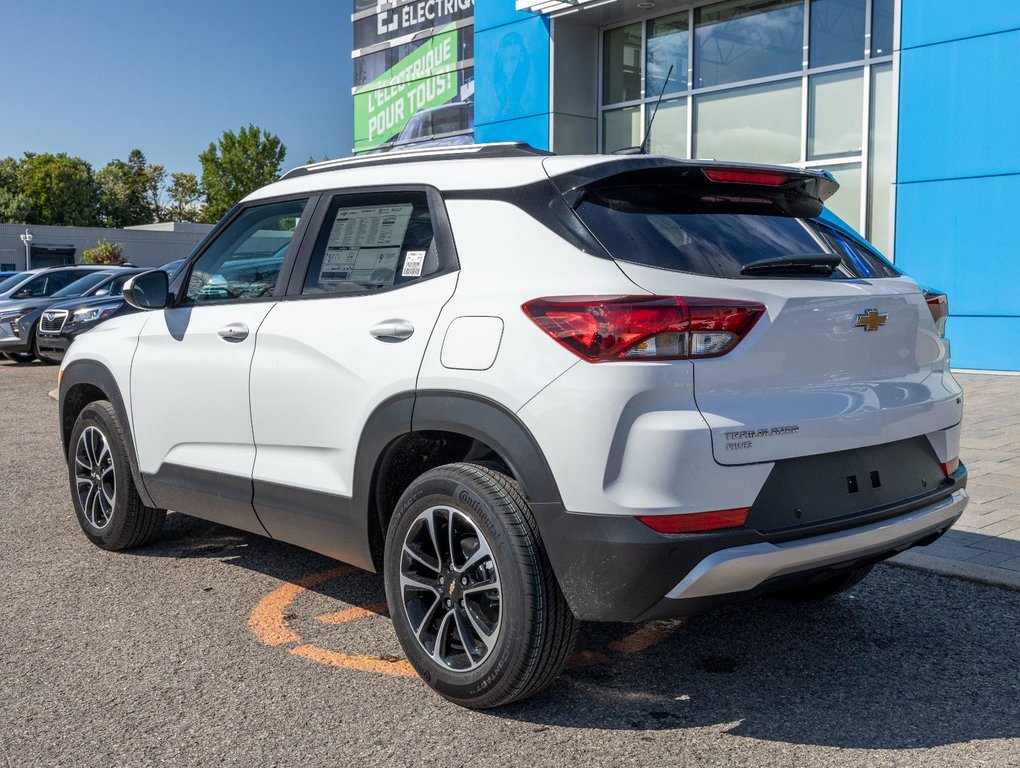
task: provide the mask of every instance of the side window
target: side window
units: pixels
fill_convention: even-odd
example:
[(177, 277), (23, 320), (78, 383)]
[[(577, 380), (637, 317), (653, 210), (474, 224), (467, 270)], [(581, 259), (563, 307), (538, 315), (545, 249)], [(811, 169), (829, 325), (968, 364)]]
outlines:
[(213, 302), (249, 300), (271, 296), (277, 284), (281, 268), (308, 201), (301, 199), (253, 206), (243, 211), (219, 234), (193, 266), (182, 303), (191, 305)]
[(62, 271), (60, 272), (46, 273), (28, 283), (19, 293), (26, 290), (30, 292), (30, 297), (47, 297), (69, 285), (85, 273)]
[(427, 197), (424, 192), (381, 192), (359, 195), (341, 195), (333, 199), (327, 212), (312, 254), (302, 294), (362, 293), (414, 282), (440, 270), (440, 264)]

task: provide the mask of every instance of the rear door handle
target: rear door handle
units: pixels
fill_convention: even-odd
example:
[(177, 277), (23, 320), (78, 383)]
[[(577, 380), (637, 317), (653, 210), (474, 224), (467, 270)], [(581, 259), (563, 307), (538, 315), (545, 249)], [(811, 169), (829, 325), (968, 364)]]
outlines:
[(218, 330), (218, 335), (225, 340), (229, 342), (240, 342), (245, 340), (249, 334), (249, 329), (244, 323), (233, 323)]
[(371, 335), (378, 339), (385, 341), (402, 341), (411, 337), (414, 332), (414, 327), (409, 321), (401, 319), (394, 319), (384, 321), (373, 327), (370, 331)]

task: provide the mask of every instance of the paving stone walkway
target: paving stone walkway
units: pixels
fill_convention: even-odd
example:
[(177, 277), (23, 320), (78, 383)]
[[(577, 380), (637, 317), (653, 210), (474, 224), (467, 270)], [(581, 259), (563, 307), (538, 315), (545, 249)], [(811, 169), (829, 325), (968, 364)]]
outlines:
[(966, 373), (956, 373), (957, 378), (965, 390), (964, 419), (961, 443), (961, 458), (968, 468), (970, 504), (952, 530), (932, 545), (913, 550), (897, 558), (902, 562), (917, 565), (946, 566), (946, 571), (983, 580), (998, 581), (1020, 587), (1020, 376)]

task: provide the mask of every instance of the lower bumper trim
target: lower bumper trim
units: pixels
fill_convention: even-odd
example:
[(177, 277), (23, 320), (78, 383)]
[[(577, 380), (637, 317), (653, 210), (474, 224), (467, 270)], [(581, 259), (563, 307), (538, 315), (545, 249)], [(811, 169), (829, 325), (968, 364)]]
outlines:
[(670, 600), (682, 601), (750, 591), (767, 581), (787, 575), (866, 558), (908, 546), (949, 527), (962, 513), (968, 502), (968, 494), (961, 488), (944, 499), (904, 515), (854, 529), (781, 543), (761, 542), (717, 551), (702, 559), (665, 597)]

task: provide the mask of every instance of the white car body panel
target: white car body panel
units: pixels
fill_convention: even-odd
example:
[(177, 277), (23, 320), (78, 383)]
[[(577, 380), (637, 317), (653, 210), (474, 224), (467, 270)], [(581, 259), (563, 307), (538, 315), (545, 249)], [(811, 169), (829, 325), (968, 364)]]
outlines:
[[(141, 472), (155, 474), (165, 462), (240, 477), (250, 477), (255, 457), (249, 401), (249, 374), (258, 326), (276, 305), (270, 302), (179, 307), (145, 314), (146, 322), (140, 333), (132, 370), (131, 389), (136, 448)], [(246, 340), (239, 342), (225, 341), (218, 331), (241, 322), (250, 329)]]
[[(365, 424), (374, 409), (393, 395), (413, 392), (421, 361), (441, 308), (455, 291), (457, 274), (447, 274), (388, 292), (318, 297), (280, 303), (261, 326), (251, 369), (251, 423), (258, 448), (253, 479), (351, 497), (355, 453)], [(404, 341), (382, 340), (371, 335), (373, 326), (396, 319), (409, 321), (415, 327), (412, 336)]]

